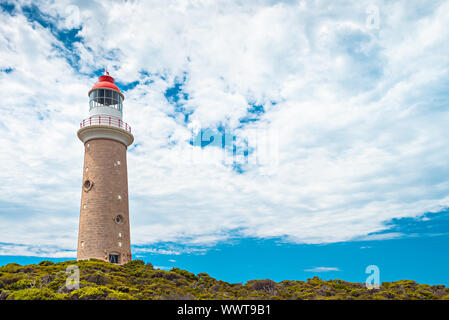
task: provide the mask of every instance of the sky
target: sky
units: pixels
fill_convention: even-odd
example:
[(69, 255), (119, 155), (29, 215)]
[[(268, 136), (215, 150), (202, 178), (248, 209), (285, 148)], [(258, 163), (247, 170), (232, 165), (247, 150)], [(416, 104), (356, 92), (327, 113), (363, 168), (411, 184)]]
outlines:
[(250, 279), (303, 280), (315, 276), (361, 282), (368, 278), (367, 266), (378, 266), (381, 281), (409, 279), (424, 283), (449, 285), (449, 168), (448, 113), (449, 99), (449, 1), (268, 1), (246, 1), (172, 0), (164, 1), (0, 1), (0, 146), (0, 265), (15, 261), (24, 264), (47, 260), (61, 261), (75, 259), (82, 183), (83, 147), (76, 134), (80, 121), (88, 117), (88, 92), (106, 67), (124, 94), (124, 119), (132, 128), (135, 140), (127, 152), (132, 252), (134, 258), (142, 259), (165, 271), (175, 266), (230, 282), (244, 282)]

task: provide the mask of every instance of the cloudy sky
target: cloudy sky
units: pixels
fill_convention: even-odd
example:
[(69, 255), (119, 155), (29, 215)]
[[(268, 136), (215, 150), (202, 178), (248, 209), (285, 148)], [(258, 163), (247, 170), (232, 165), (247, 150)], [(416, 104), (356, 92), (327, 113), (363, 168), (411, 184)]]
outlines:
[[(412, 277), (425, 281), (449, 283), (447, 248), (449, 220), (449, 145), (448, 136), (449, 106), (449, 1), (240, 1), (180, 0), (176, 1), (2, 1), (0, 7), (0, 148), (0, 262), (7, 263), (22, 257), (69, 258), (75, 257), (81, 190), (83, 146), (76, 136), (80, 121), (88, 116), (88, 92), (106, 66), (125, 95), (124, 119), (132, 128), (135, 140), (128, 152), (128, 161), (132, 248), (134, 256), (159, 264), (162, 269), (177, 266), (235, 281), (258, 277), (301, 278), (314, 274), (364, 281), (366, 265), (377, 264), (388, 279)], [(230, 148), (216, 142), (222, 139), (231, 142)], [(423, 266), (417, 257), (433, 262)]]

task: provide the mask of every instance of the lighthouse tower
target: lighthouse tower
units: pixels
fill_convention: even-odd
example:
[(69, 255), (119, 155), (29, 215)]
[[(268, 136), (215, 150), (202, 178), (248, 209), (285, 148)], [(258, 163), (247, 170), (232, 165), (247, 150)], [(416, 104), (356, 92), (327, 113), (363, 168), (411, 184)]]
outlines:
[(124, 264), (131, 261), (129, 214), (126, 149), (132, 143), (134, 139), (129, 125), (122, 120), (124, 96), (114, 83), (114, 79), (107, 73), (99, 77), (98, 81), (89, 92), (89, 118), (82, 120), (77, 135), (84, 145), (84, 163), (78, 241), (77, 260), (95, 258), (118, 264)]

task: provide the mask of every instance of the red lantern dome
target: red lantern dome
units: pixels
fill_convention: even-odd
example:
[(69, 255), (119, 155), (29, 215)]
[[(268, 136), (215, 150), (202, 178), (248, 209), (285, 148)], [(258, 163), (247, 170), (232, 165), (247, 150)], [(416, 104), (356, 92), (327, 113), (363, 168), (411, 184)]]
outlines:
[(121, 95), (121, 96), (124, 101), (124, 96), (121, 92), (120, 90), (114, 82), (114, 78), (110, 76), (108, 72), (105, 72), (108, 74), (100, 76), (98, 81), (91, 89), (88, 94), (89, 96), (92, 91), (92, 90), (102, 88), (111, 89), (117, 92)]

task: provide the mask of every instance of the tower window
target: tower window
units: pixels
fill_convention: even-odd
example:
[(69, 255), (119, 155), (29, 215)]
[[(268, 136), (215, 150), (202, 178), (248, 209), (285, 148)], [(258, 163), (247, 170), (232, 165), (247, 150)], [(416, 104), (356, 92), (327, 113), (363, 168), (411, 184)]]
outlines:
[(123, 199), (121, 197), (121, 195), (118, 195), (117, 199), (118, 197), (118, 201), (119, 200)]
[(85, 204), (83, 204), (83, 209), (86, 209), (87, 205)]
[(123, 219), (121, 215), (117, 215), (114, 219), (114, 221), (118, 224), (122, 222), (123, 220)]
[(82, 242), (80, 244), (83, 249), (84, 247), (84, 241), (80, 241)]
[(121, 247), (122, 247), (122, 242), (118, 242), (118, 246)]
[(85, 172), (88, 172), (88, 167), (86, 167), (85, 170)]
[(109, 262), (112, 263), (118, 264), (119, 262), (119, 255), (117, 254), (109, 254)]
[(122, 237), (122, 233), (120, 231), (118, 234), (119, 239), (120, 238)]
[(119, 159), (117, 162), (117, 165), (119, 165), (119, 167), (121, 163)]

